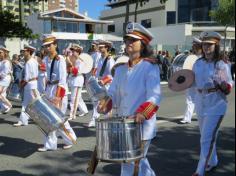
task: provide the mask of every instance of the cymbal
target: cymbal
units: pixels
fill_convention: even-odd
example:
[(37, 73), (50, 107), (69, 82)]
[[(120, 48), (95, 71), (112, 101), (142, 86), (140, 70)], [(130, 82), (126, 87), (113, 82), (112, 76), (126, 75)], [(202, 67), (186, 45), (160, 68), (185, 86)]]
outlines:
[(191, 87), (194, 82), (195, 78), (194, 72), (190, 70), (184, 69), (179, 71), (178, 71), (174, 73), (172, 77), (170, 79), (168, 83), (168, 87), (173, 91), (178, 92), (183, 91)]

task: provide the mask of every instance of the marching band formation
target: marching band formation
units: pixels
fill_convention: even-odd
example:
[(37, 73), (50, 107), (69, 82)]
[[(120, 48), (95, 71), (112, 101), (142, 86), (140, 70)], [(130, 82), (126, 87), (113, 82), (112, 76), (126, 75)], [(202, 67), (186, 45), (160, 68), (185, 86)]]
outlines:
[[(93, 62), (89, 73), (85, 75), (82, 71), (86, 65), (86, 61), (82, 57), (83, 51), (83, 47), (75, 43), (71, 44), (63, 56), (58, 54), (57, 49), (58, 49), (57, 40), (54, 36), (48, 35), (44, 36), (42, 49), (37, 57), (35, 54), (36, 48), (25, 44), (20, 60), (9, 60), (9, 50), (4, 47), (0, 47), (0, 109), (2, 113), (8, 113), (13, 106), (7, 97), (13, 96), (17, 99), (21, 99), (22, 103), (22, 110), (18, 121), (13, 127), (19, 127), (28, 125), (29, 116), (27, 113), (27, 108), (36, 98), (45, 97), (52, 105), (56, 107), (65, 115), (69, 104), (70, 110), (69, 117), (63, 123), (63, 128), (58, 128), (45, 135), (42, 142), (43, 147), (38, 149), (39, 152), (44, 152), (52, 150), (57, 150), (57, 142), (58, 136), (62, 137), (65, 144), (62, 149), (69, 149), (76, 143), (77, 137), (71, 126), (69, 121), (76, 119), (77, 109), (79, 109), (79, 116), (84, 116), (88, 113), (88, 109), (82, 97), (82, 89), (84, 85), (89, 86), (89, 80), (94, 79), (97, 87), (101, 87), (104, 94), (100, 94), (97, 98), (96, 89), (88, 91), (95, 93), (91, 97), (93, 105), (93, 112), (88, 127), (96, 127), (97, 121), (103, 114), (107, 119), (118, 118), (124, 118), (133, 119), (135, 124), (141, 124), (140, 133), (142, 134), (140, 147), (142, 150), (142, 157), (138, 159), (120, 158), (129, 162), (121, 162), (121, 176), (155, 176), (156, 174), (152, 169), (146, 156), (152, 141), (157, 134), (156, 115), (161, 104), (161, 100), (160, 71), (157, 65), (157, 60), (153, 58), (153, 50), (150, 45), (153, 36), (148, 30), (138, 23), (129, 23), (124, 38), (124, 42), (126, 47), (125, 54), (127, 58), (126, 62), (117, 63), (109, 52), (113, 46), (111, 42), (102, 40), (94, 41), (91, 46), (92, 50), (91, 57)], [(216, 145), (217, 134), (221, 123), (227, 110), (227, 97), (234, 85), (231, 75), (229, 67), (220, 56), (220, 42), (222, 37), (217, 32), (203, 32), (199, 37), (194, 39), (193, 45), (195, 49), (195, 54), (198, 59), (194, 64), (191, 72), (194, 76), (191, 81), (191, 86), (185, 87), (188, 106), (186, 112), (185, 117), (181, 123), (190, 123), (195, 108), (198, 117), (201, 139), (200, 138), (201, 150), (200, 157), (198, 166), (193, 176), (204, 176), (206, 172), (212, 171), (218, 164)], [(174, 83), (184, 85), (188, 77), (179, 76)], [(10, 91), (18, 89), (11, 95)], [(95, 170), (97, 162), (92, 169)], [(127, 141), (132, 146), (132, 141)], [(97, 158), (102, 161), (104, 158)], [(115, 126), (111, 126), (115, 131)], [(123, 153), (128, 151), (119, 151)]]

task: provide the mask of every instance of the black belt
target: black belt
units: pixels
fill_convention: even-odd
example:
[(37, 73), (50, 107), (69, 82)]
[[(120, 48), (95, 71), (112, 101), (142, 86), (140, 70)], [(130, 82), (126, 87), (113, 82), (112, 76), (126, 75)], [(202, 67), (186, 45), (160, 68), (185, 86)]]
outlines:
[(201, 93), (209, 93), (207, 94), (211, 93), (216, 92), (220, 89), (218, 88), (211, 88), (207, 89), (198, 89), (198, 92)]

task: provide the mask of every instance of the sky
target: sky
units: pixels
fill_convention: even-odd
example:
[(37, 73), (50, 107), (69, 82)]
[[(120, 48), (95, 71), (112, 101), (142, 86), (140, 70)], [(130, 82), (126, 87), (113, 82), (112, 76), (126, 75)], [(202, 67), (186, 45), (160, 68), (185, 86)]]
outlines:
[(109, 1), (106, 0), (79, 0), (80, 6), (79, 12), (83, 14), (84, 14), (85, 10), (86, 11), (88, 12), (88, 16), (92, 18), (98, 19), (100, 15), (100, 12), (105, 9), (104, 5)]

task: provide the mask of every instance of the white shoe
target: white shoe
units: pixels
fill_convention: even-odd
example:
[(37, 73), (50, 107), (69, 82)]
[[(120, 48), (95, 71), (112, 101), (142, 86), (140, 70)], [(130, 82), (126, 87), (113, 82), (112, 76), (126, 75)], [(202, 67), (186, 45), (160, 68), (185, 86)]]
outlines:
[(181, 120), (180, 123), (183, 124), (191, 124), (191, 122), (185, 120)]
[(57, 150), (55, 149), (48, 149), (44, 147), (40, 148), (38, 148), (37, 151), (40, 152), (53, 151)]
[(87, 115), (89, 113), (83, 113), (79, 115), (79, 117), (83, 117)]
[(91, 120), (88, 125), (89, 128), (95, 127), (95, 125), (96, 125), (94, 120)]
[(12, 106), (10, 107), (9, 107), (5, 110), (2, 112), (5, 114), (9, 112), (11, 110)]
[(64, 145), (63, 148), (65, 150), (72, 148), (73, 145)]
[(22, 122), (20, 121), (17, 123), (12, 125), (15, 127), (17, 127), (24, 126)]
[(208, 165), (206, 168), (206, 172), (210, 172), (216, 169), (217, 167), (217, 165), (211, 166), (212, 165)]

